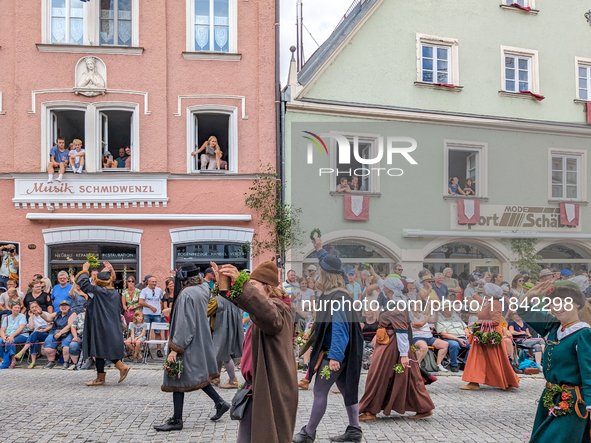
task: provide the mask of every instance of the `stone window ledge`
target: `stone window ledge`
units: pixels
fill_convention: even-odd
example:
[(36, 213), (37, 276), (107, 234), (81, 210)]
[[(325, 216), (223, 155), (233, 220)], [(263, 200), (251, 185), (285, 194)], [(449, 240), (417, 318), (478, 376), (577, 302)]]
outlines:
[(422, 82), (416, 81), (414, 83), (415, 86), (420, 87), (433, 89), (444, 90), (455, 92), (460, 92), (463, 88), (463, 86), (454, 85), (454, 87), (445, 86), (426, 82)]
[(95, 54), (135, 55), (142, 55), (144, 48), (142, 47), (114, 46), (99, 46), (81, 45), (59, 44), (47, 44), (37, 43), (36, 46), (39, 52), (66, 53)]
[(501, 9), (505, 10), (509, 10), (522, 13), (524, 14), (533, 15), (537, 15), (540, 11), (535, 9), (528, 10), (522, 9), (514, 6), (506, 5), (499, 5)]
[(237, 53), (229, 53), (209, 51), (200, 51), (198, 52), (183, 52), (182, 54), (184, 59), (189, 60), (205, 60), (228, 61), (240, 61), (243, 54)]

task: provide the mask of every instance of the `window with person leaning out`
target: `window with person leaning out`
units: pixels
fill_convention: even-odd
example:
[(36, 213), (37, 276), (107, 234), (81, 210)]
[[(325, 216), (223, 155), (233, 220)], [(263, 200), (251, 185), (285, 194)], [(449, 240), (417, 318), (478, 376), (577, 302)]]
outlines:
[(105, 152), (103, 156), (103, 169), (131, 169), (131, 147), (129, 146), (118, 148), (118, 157), (114, 159), (114, 155), (109, 151)]
[(57, 182), (61, 182), (67, 167), (70, 167), (74, 173), (82, 173), (85, 163), (85, 149), (83, 149), (83, 142), (79, 139), (75, 139), (70, 143), (69, 148), (66, 148), (65, 143), (65, 139), (62, 137), (58, 137), (55, 144), (50, 151), (50, 160), (48, 164), (48, 183), (52, 183), (56, 169), (58, 172)]
[(223, 153), (221, 147), (219, 146), (217, 138), (214, 136), (210, 136), (208, 140), (202, 144), (198, 150), (192, 152), (191, 155), (194, 156), (201, 154), (199, 158), (200, 166), (200, 170), (228, 170), (228, 165), (227, 161), (223, 160)]
[(365, 186), (359, 182), (359, 176), (354, 176), (350, 178), (350, 179), (346, 177), (342, 177), (338, 178), (338, 183), (336, 191), (340, 193), (349, 193), (353, 191), (365, 191)]
[(463, 195), (467, 196), (471, 195), (474, 196), (475, 194), (474, 188), (474, 184), (472, 180), (468, 178), (465, 182), (463, 187), (459, 182), (459, 180), (457, 177), (453, 177), (449, 180), (448, 189), (448, 193), (451, 195)]

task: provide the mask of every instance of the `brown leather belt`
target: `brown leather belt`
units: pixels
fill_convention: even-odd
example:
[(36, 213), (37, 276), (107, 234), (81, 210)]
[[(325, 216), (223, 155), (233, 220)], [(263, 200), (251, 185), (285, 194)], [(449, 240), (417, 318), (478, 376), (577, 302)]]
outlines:
[[(574, 390), (578, 387), (575, 386), (563, 385), (561, 385), (561, 388), (569, 390)], [(550, 389), (556, 385), (549, 382), (546, 382), (545, 388)]]

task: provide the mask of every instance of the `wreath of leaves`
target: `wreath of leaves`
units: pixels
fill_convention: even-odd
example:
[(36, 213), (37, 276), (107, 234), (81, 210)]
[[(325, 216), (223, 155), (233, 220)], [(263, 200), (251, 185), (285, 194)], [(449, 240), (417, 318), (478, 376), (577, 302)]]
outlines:
[(326, 365), (320, 373), (321, 379), (323, 379), (328, 380), (331, 376), (332, 372), (329, 367), (329, 365)]
[(475, 337), (481, 345), (486, 346), (499, 346), (502, 342), (502, 336), (498, 331), (491, 332), (475, 331), (474, 334)]
[(87, 262), (89, 263), (91, 269), (92, 268), (96, 268), (100, 267), (100, 263), (98, 259), (94, 255), (90, 254), (88, 254), (86, 258), (87, 258)]
[[(552, 388), (547, 388), (543, 398), (544, 407), (549, 410), (549, 415), (561, 416), (572, 412), (574, 401), (573, 395), (567, 390), (558, 385), (552, 385)], [(558, 400), (558, 406), (556, 403)]]
[(394, 365), (393, 369), (395, 373), (399, 374), (404, 372), (404, 368), (402, 364), (398, 364)]
[(168, 377), (174, 379), (180, 379), (184, 366), (181, 359), (177, 358), (176, 362), (171, 363), (167, 360), (163, 366), (165, 373)]
[(234, 282), (231, 288), (231, 290), (228, 296), (229, 300), (233, 300), (237, 298), (242, 294), (244, 282), (245, 283), (250, 280), (250, 275), (244, 271), (240, 271), (238, 278)]
[[(315, 238), (321, 237), (321, 233), (320, 229), (316, 228), (315, 228), (311, 231), (310, 236), (310, 240), (313, 241), (315, 240)], [(318, 235), (315, 235), (316, 234)]]

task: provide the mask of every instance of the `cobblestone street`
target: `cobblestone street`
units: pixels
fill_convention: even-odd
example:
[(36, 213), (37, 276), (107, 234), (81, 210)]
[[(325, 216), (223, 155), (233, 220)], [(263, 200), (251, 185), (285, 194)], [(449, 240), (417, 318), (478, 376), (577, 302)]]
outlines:
[[(176, 433), (156, 433), (151, 426), (161, 423), (172, 415), (172, 395), (159, 391), (163, 373), (156, 367), (136, 366), (121, 385), (117, 385), (118, 371), (107, 369), (107, 387), (87, 388), (83, 383), (92, 379), (95, 372), (87, 371), (79, 372), (37, 369), (33, 370), (18, 369), (1, 371), (0, 397), (2, 401), (2, 417), (0, 428), (0, 442), (159, 442), (170, 441), (193, 442), (235, 442), (238, 422), (230, 420), (228, 414), (215, 424), (208, 419), (214, 409), (211, 402), (201, 391), (187, 394), (185, 404), (184, 430)], [(459, 376), (440, 376), (438, 381), (427, 388), (437, 408), (430, 419), (416, 422), (395, 414), (387, 418), (378, 416), (377, 422), (362, 425), (366, 442), (528, 442), (537, 402), (544, 385), (543, 378), (522, 377), (520, 389), (508, 392), (486, 387), (477, 392), (466, 392), (458, 389), (463, 383)], [(340, 395), (330, 393), (328, 411), (318, 429), (316, 442), (329, 442), (328, 437), (341, 433), (346, 428), (347, 418)], [(314, 394), (310, 391), (300, 391), (296, 430), (304, 425), (309, 416)], [(230, 402), (235, 390), (218, 390), (226, 400)], [(367, 375), (362, 374), (362, 386)], [(222, 382), (228, 377), (223, 373)]]

